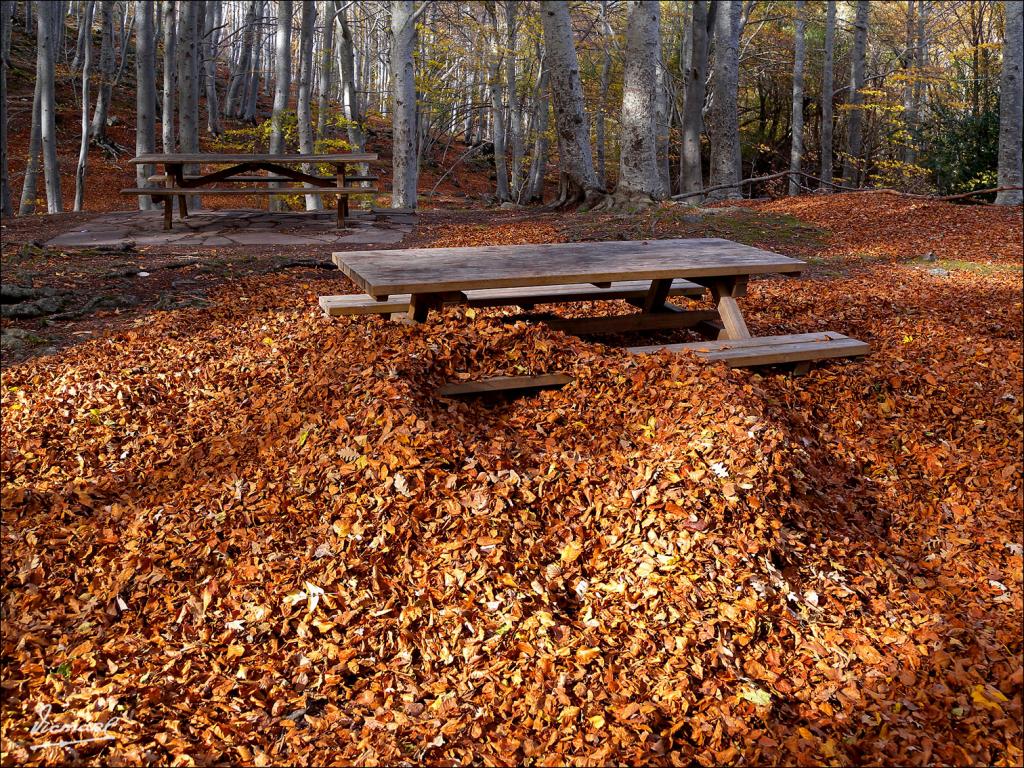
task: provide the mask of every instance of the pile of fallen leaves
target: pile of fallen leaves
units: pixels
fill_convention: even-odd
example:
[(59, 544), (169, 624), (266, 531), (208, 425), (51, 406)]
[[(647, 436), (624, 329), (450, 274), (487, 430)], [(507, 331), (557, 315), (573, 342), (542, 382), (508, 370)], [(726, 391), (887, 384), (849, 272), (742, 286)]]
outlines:
[[(864, 261), (867, 238), (835, 209), (863, 206), (866, 195), (811, 200), (796, 215), (829, 230), (829, 247), (803, 279), (754, 281), (744, 307), (754, 334), (830, 329), (868, 340), (875, 351), (867, 359), (823, 365), (802, 378), (706, 366), (688, 355), (636, 357), (535, 326), (502, 323), (499, 311), (451, 310), (415, 329), (376, 318), (324, 319), (315, 297), (340, 290), (337, 276), (299, 284), (285, 275), (234, 281), (206, 308), (151, 314), (133, 329), (3, 371), (2, 501), (3, 533), (2, 755), (5, 761), (120, 763), (533, 763), (1021, 764), (1022, 758), (1022, 324), (1019, 222), (988, 228), (983, 247), (938, 258), (999, 262), (986, 269), (951, 268), (941, 275), (905, 258), (904, 240), (927, 239), (934, 221), (903, 208), (886, 252)], [(437, 399), (435, 387), (451, 378), (558, 371), (575, 378), (564, 390), (490, 404)], [(34, 750), (44, 740), (34, 723), (109, 723), (113, 740)], [(447, 229), (444, 245), (479, 242), (480, 231)], [(978, 208), (954, 208), (966, 232)]]

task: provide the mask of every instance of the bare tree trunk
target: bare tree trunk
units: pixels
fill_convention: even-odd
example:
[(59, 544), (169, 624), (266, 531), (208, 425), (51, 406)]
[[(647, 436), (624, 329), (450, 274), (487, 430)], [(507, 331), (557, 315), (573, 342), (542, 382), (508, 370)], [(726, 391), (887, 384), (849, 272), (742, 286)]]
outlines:
[[(288, 104), (288, 98), (291, 82), (291, 26), (293, 9), (291, 0), (279, 0), (275, 47), (275, 86), (272, 119), (272, 126), (269, 143), (269, 154), (282, 154), (285, 149), (284, 122)], [(282, 209), (281, 201), (275, 197), (270, 197), (270, 210), (277, 211)], [(276, 182), (273, 187), (281, 187)]]
[(393, 79), (393, 102), (392, 117), (393, 139), (393, 175), (392, 208), (416, 208), (418, 173), (416, 137), (416, 96), (413, 52), (415, 48), (417, 36), (415, 22), (425, 5), (416, 10), (414, 0), (391, 0), (391, 67)]
[(492, 36), (488, 69), (488, 80), (492, 118), (492, 138), (496, 180), (496, 195), (499, 203), (511, 200), (509, 187), (504, 128), (505, 124), (501, 94), (501, 63), (502, 55), (498, 21), (493, 5), (487, 5), (492, 25)]
[(662, 56), (659, 35), (659, 42), (655, 64), (656, 87), (655, 98), (656, 157), (659, 174), (660, 188), (659, 198), (667, 197), (671, 190), (669, 155), (670, 113), (669, 100), (669, 79)]
[(242, 36), (238, 67), (231, 77), (224, 103), (224, 115), (232, 117), (241, 117), (244, 109), (244, 102), (253, 62), (253, 51), (256, 22), (257, 0), (250, 0), (243, 23)]
[(916, 52), (915, 37), (916, 31), (915, 0), (908, 0), (907, 5), (905, 32), (905, 47), (900, 57), (903, 70), (903, 88), (904, 128), (906, 135), (902, 152), (903, 163), (912, 164), (916, 158), (913, 143), (913, 133), (916, 127), (915, 102), (915, 76), (919, 77), (921, 73), (912, 74), (916, 65)]
[(128, 58), (127, 53), (127, 40), (135, 23), (135, 17), (133, 13), (130, 23), (128, 17), (128, 13), (131, 6), (126, 2), (121, 15), (120, 28), (120, 42), (119, 46), (120, 52), (120, 62), (117, 68), (117, 72), (112, 84), (114, 88), (119, 87)]
[[(71, 66), (73, 70), (77, 70), (81, 65), (84, 53), (84, 44), (87, 39), (91, 40), (91, 29), (88, 29), (83, 22), (84, 15), (82, 12), (86, 2), (79, 2), (78, 27), (75, 52)], [(5, 17), (3, 21), (6, 25), (8, 17)]]
[(38, 191), (38, 174), (40, 162), (41, 144), (40, 110), (41, 106), (41, 78), (37, 77), (35, 83), (28, 155), (27, 159), (19, 208), (19, 216), (34, 213)]
[(549, 99), (549, 72), (545, 59), (538, 50), (538, 59), (540, 66), (535, 94), (535, 104), (536, 114), (534, 119), (535, 133), (535, 141), (529, 176), (528, 188), (525, 202), (543, 202), (543, 191), (544, 179), (549, 147), (549, 141), (547, 136), (550, 106)]
[(658, 85), (657, 70), (660, 44), (660, 11), (658, 3), (639, 0), (626, 0), (628, 18), (626, 36), (625, 65), (620, 125), (620, 151), (619, 178), (614, 197), (615, 204), (641, 203), (664, 197), (657, 157), (656, 93)]
[(163, 91), (161, 127), (162, 151), (166, 154), (173, 154), (176, 150), (174, 123), (175, 108), (176, 50), (177, 36), (175, 18), (175, 0), (163, 0), (161, 12), (163, 19), (164, 43), (163, 68)]
[(712, 200), (738, 198), (742, 196), (739, 184), (742, 179), (742, 158), (739, 138), (737, 93), (738, 85), (738, 48), (742, 9), (741, 0), (728, 0), (722, 3), (716, 14), (715, 33), (715, 72), (713, 84), (713, 102), (709, 115), (709, 133), (711, 141), (710, 186), (730, 185), (709, 195)]
[(49, 3), (41, 3), (37, 10), (38, 31), (36, 76), (41, 83), (40, 100), (40, 131), (44, 169), (48, 213), (58, 213), (63, 211), (60, 171), (57, 154), (56, 113), (54, 72), (55, 64), (54, 17), (59, 6)]
[(9, 171), (8, 152), (7, 75), (9, 64), (11, 28), (14, 4), (11, 0), (0, 0), (0, 215), (9, 216), (13, 213)]
[(220, 121), (220, 110), (218, 102), (217, 79), (217, 59), (219, 44), (219, 29), (222, 19), (223, 8), (221, 0), (206, 0), (205, 21), (203, 25), (203, 38), (201, 45), (203, 52), (207, 114), (207, 130), (211, 135), (218, 136), (222, 133)]
[(91, 136), (94, 141), (101, 142), (107, 138), (105, 132), (111, 97), (115, 62), (114, 58), (113, 41), (113, 12), (114, 0), (101, 0), (101, 48), (99, 72), (100, 76), (100, 83), (97, 92), (97, 100), (90, 131)]
[(318, 107), (316, 137), (320, 140), (326, 137), (328, 115), (330, 108), (330, 99), (334, 66), (333, 62), (334, 32), (335, 28), (333, 4), (330, 0), (323, 0), (324, 31), (320, 55), (320, 67), (318, 87)]
[[(84, 192), (90, 130), (89, 119), (89, 83), (91, 74), (92, 52), (92, 43), (91, 36), (87, 36), (83, 45), (82, 57), (81, 130), (80, 151), (76, 171), (75, 194), (73, 204), (73, 211), (81, 212), (84, 200)], [(94, 9), (94, 0), (87, 0), (83, 16), (82, 23), (91, 27)]]
[(608, 21), (608, 0), (601, 0), (600, 7), (600, 16), (603, 36), (602, 46), (602, 62), (600, 78), (600, 87), (595, 126), (596, 173), (599, 186), (603, 189), (607, 189), (606, 158), (606, 116), (608, 93), (610, 85), (612, 59), (611, 55), (613, 32)]
[(707, 0), (692, 0), (692, 22), (690, 26), (690, 44), (687, 54), (688, 63), (685, 70), (683, 99), (680, 186), (680, 193), (699, 192), (703, 187), (700, 138), (703, 128), (703, 109), (705, 98), (709, 44), (709, 29), (713, 23), (716, 6)]
[(820, 176), (822, 180), (818, 190), (830, 193), (833, 173), (833, 77), (834, 39), (836, 16), (836, 0), (827, 0), (824, 52), (822, 72), (821, 117), (820, 145), (821, 163)]
[[(137, 90), (136, 141), (136, 155), (155, 152), (156, 71), (154, 26), (155, 0), (139, 0), (137, 11), (138, 17), (136, 23), (136, 80)], [(136, 181), (139, 188), (149, 186), (148, 177), (153, 174), (154, 165), (136, 165)], [(149, 210), (153, 207), (151, 198), (140, 194), (138, 201), (140, 210)]]
[(522, 123), (523, 119), (522, 106), (517, 92), (516, 45), (516, 36), (517, 32), (516, 13), (518, 6), (517, 0), (505, 0), (506, 32), (506, 83), (508, 91), (509, 135), (512, 156), (509, 176), (510, 190), (513, 199), (518, 199), (521, 192), (522, 178), (525, 150)]
[(339, 38), (339, 67), (343, 96), (342, 100), (348, 139), (355, 151), (362, 151), (365, 147), (365, 136), (362, 125), (363, 119), (362, 105), (356, 79), (355, 48), (352, 33), (347, 20), (347, 6), (341, 6), (341, 0), (335, 0), (335, 6), (339, 11), (337, 18), (340, 33)]
[(1024, 95), (1022, 91), (1022, 64), (1024, 60), (1024, 5), (1013, 0), (1004, 0), (1005, 22), (1003, 40), (1003, 66), (1000, 81), (1000, 121), (998, 167), (998, 185), (1002, 187), (1017, 186), (1017, 190), (1008, 190), (998, 193), (995, 202), (1000, 205), (1021, 205), (1023, 192), (1018, 188), (1023, 184), (1021, 135), (1022, 131), (1022, 109), (1024, 105)]
[(865, 58), (870, 8), (870, 0), (858, 0), (855, 22), (854, 42), (851, 57), (851, 84), (850, 111), (847, 126), (847, 150), (843, 167), (843, 177), (846, 184), (857, 187), (861, 186), (862, 176), (859, 167), (862, 151), (863, 127), (863, 89), (865, 82)]
[[(178, 92), (178, 137), (180, 152), (185, 153), (197, 153), (199, 149), (199, 89), (200, 85), (199, 50), (199, 32), (202, 15), (205, 11), (203, 0), (191, 0), (181, 4), (178, 20), (178, 72), (177, 76)], [(186, 174), (196, 174), (200, 170), (196, 164), (190, 164), (183, 167)], [(189, 198), (189, 205), (194, 208), (200, 207), (200, 198), (194, 196)]]
[(255, 122), (257, 117), (259, 85), (263, 64), (263, 52), (265, 45), (265, 41), (262, 29), (265, 7), (264, 0), (260, 0), (257, 15), (257, 30), (251, 69), (243, 93), (243, 103), (240, 108), (241, 120), (248, 122)]
[[(299, 52), (300, 60), (300, 68), (297, 101), (297, 124), (300, 154), (313, 154), (314, 142), (311, 108), (311, 85), (313, 54), (314, 30), (316, 19), (316, 0), (302, 0)], [(321, 198), (316, 195), (307, 195), (305, 199), (306, 211), (322, 210)], [(308, 174), (313, 172), (313, 166), (305, 164), (302, 169)]]
[(559, 161), (566, 184), (558, 204), (567, 205), (581, 203), (588, 208), (605, 196), (598, 184), (593, 164), (587, 123), (584, 113), (583, 97), (578, 60), (566, 0), (541, 0), (540, 6), (546, 52), (545, 60), (550, 66), (550, 80), (557, 132), (559, 136)]
[(798, 195), (801, 188), (798, 175), (802, 168), (803, 148), (804, 104), (805, 28), (805, 0), (797, 0), (796, 9), (792, 100), (792, 120), (790, 170), (795, 174), (789, 177), (789, 195)]

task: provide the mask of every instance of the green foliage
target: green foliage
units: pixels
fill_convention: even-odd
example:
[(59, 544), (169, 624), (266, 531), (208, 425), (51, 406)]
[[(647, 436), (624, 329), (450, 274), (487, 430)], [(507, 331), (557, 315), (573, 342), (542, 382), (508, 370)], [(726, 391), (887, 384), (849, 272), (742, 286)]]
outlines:
[(937, 104), (934, 108), (934, 117), (924, 128), (920, 164), (932, 172), (936, 186), (942, 193), (953, 194), (994, 187), (997, 175), (999, 122), (998, 109), (991, 105), (987, 106), (976, 115), (971, 112)]

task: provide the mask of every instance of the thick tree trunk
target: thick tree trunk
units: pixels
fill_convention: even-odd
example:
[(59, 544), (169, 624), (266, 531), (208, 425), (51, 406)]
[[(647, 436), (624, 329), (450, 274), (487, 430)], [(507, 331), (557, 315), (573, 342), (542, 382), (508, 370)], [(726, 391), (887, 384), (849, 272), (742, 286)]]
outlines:
[(393, 98), (392, 117), (393, 139), (393, 175), (392, 208), (416, 208), (418, 173), (416, 137), (416, 86), (413, 54), (417, 36), (415, 24), (420, 11), (416, 11), (414, 0), (391, 0), (391, 68), (393, 79)]
[(206, 0), (206, 9), (202, 43), (203, 57), (203, 64), (207, 112), (207, 131), (214, 136), (219, 136), (222, 131), (220, 121), (220, 110), (218, 102), (217, 77), (217, 58), (219, 45), (220, 27), (222, 20), (223, 7), (220, 0)]
[[(155, 53), (155, 37), (154, 32), (155, 0), (139, 0), (137, 11), (136, 32), (136, 78), (137, 84), (136, 155), (155, 152), (155, 118), (156, 96)], [(147, 180), (154, 170), (154, 165), (136, 165), (136, 186), (143, 187), (151, 186)], [(152, 208), (151, 198), (140, 194), (138, 201), (140, 210), (148, 210)]]
[(789, 176), (789, 195), (798, 195), (801, 188), (798, 174), (802, 170), (804, 113), (803, 103), (804, 97), (805, 37), (805, 0), (797, 0), (796, 9), (792, 100), (792, 126), (790, 170), (794, 175)]
[(717, 6), (706, 0), (692, 0), (692, 22), (690, 26), (690, 43), (686, 56), (687, 60), (684, 75), (682, 126), (682, 139), (680, 165), (680, 193), (699, 192), (703, 187), (700, 138), (703, 128), (703, 112), (709, 48), (709, 15), (712, 23)]
[(738, 83), (738, 48), (742, 9), (741, 0), (729, 0), (722, 2), (716, 14), (715, 31), (715, 72), (713, 84), (713, 102), (709, 115), (709, 134), (711, 141), (710, 186), (729, 185), (709, 195), (712, 200), (738, 198), (742, 196), (739, 183), (742, 179), (742, 160), (739, 136), (737, 95)]
[(41, 3), (37, 11), (38, 24), (36, 76), (41, 83), (40, 98), (40, 135), (41, 139), (48, 213), (58, 213), (63, 211), (60, 171), (57, 154), (56, 111), (54, 74), (55, 60), (54, 19), (59, 6), (49, 3)]
[(501, 203), (511, 200), (509, 185), (505, 140), (505, 120), (502, 99), (502, 71), (501, 67), (502, 57), (499, 24), (492, 4), (489, 8), (492, 27), (492, 34), (488, 72), (488, 80), (492, 118), (491, 125), (492, 129), (491, 138), (494, 149), (493, 153), (495, 166), (496, 184), (496, 197)]
[(112, 92), (113, 77), (115, 73), (114, 45), (113, 40), (113, 14), (114, 0), (101, 0), (101, 50), (99, 66), (100, 81), (97, 91), (97, 101), (91, 125), (90, 135), (94, 141), (100, 142), (106, 139), (105, 132)]
[(322, 0), (322, 13), (324, 21), (324, 29), (319, 58), (318, 101), (316, 136), (318, 140), (324, 139), (326, 135), (328, 118), (330, 110), (330, 99), (334, 69), (333, 58), (335, 23), (333, 19), (334, 13), (332, 0)]
[[(998, 186), (1003, 187), (1013, 186), (1020, 187), (1024, 182), (1022, 170), (1022, 110), (1024, 106), (1024, 96), (1022, 92), (1022, 64), (1024, 60), (1024, 5), (1014, 0), (1004, 0), (1005, 23), (1003, 41), (1003, 65), (1000, 82), (1000, 122), (998, 168)], [(995, 202), (1001, 205), (1018, 205), (1022, 203), (1022, 190), (1016, 189), (998, 193)]]
[(850, 110), (847, 125), (847, 150), (843, 166), (843, 177), (846, 184), (857, 187), (861, 186), (862, 176), (860, 166), (863, 136), (863, 89), (865, 82), (865, 60), (870, 8), (870, 0), (858, 0), (854, 29), (854, 41), (851, 56), (851, 93), (849, 102)]
[(820, 174), (821, 181), (819, 189), (824, 192), (830, 192), (833, 174), (833, 78), (834, 38), (836, 18), (836, 0), (827, 0), (824, 52), (822, 70), (821, 119), (820, 142), (821, 165)]
[[(84, 201), (84, 193), (90, 129), (89, 120), (89, 106), (90, 102), (89, 87), (92, 59), (92, 43), (91, 36), (87, 36), (83, 44), (82, 57), (81, 130), (80, 149), (76, 172), (75, 194), (73, 204), (73, 211), (77, 212), (81, 211)], [(81, 23), (91, 26), (93, 17), (94, 7), (94, 0), (87, 0)]]
[[(297, 102), (297, 124), (300, 154), (313, 154), (314, 146), (314, 131), (311, 112), (311, 88), (313, 56), (314, 31), (316, 19), (316, 0), (302, 0), (299, 52), (300, 60), (300, 69)], [(318, 195), (305, 195), (306, 210), (321, 210), (323, 206)], [(313, 173), (314, 167), (307, 164), (303, 166), (304, 173)]]
[[(291, 26), (293, 9), (292, 0), (280, 0), (278, 7), (278, 14), (276, 31), (274, 68), (275, 72), (275, 84), (271, 132), (269, 142), (269, 154), (282, 154), (285, 150), (284, 122), (288, 104), (288, 99), (291, 82)], [(281, 201), (276, 197), (270, 197), (270, 210), (277, 211), (282, 209)], [(276, 182), (273, 187), (281, 187)]]
[(657, 123), (656, 106), (658, 82), (657, 72), (660, 43), (660, 11), (658, 3), (641, 0), (626, 0), (628, 17), (625, 42), (625, 64), (620, 125), (620, 148), (619, 177), (614, 197), (610, 199), (614, 205), (650, 202), (665, 195), (660, 176), (657, 153)]
[(0, 0), (0, 215), (7, 216), (13, 214), (9, 171), (8, 148), (7, 78), (7, 72), (9, 65), (11, 25), (11, 20), (14, 4), (11, 0)]
[(545, 61), (550, 67), (550, 78), (557, 133), (559, 137), (559, 160), (565, 183), (559, 204), (566, 205), (581, 203), (588, 208), (603, 198), (604, 194), (598, 184), (593, 164), (587, 123), (584, 113), (583, 95), (578, 62), (569, 15), (568, 3), (563, 0), (542, 0), (540, 6), (546, 52)]
[(161, 11), (162, 15), (164, 36), (162, 112), (161, 125), (162, 151), (166, 154), (173, 154), (176, 150), (174, 123), (175, 109), (175, 92), (177, 45), (177, 35), (175, 19), (175, 0), (163, 0)]

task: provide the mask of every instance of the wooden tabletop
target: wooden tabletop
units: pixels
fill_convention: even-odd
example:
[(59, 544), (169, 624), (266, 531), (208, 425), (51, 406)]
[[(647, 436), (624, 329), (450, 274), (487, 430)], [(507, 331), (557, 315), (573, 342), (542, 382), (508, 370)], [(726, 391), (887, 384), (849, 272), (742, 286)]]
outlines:
[(706, 278), (769, 273), (800, 273), (805, 266), (804, 262), (764, 250), (717, 238), (623, 241), (427, 249), (382, 250), (334, 253), (334, 259), (339, 268), (370, 295), (376, 297), (405, 293), (418, 294), (491, 288), (551, 285), (645, 279)]
[(371, 162), (378, 159), (377, 153), (344, 153), (307, 155), (291, 154), (233, 154), (211, 153), (179, 154), (165, 154), (149, 153), (137, 156), (129, 162), (133, 164), (182, 163), (226, 164), (245, 163), (278, 163), (282, 164), (315, 162), (324, 163), (350, 163)]

